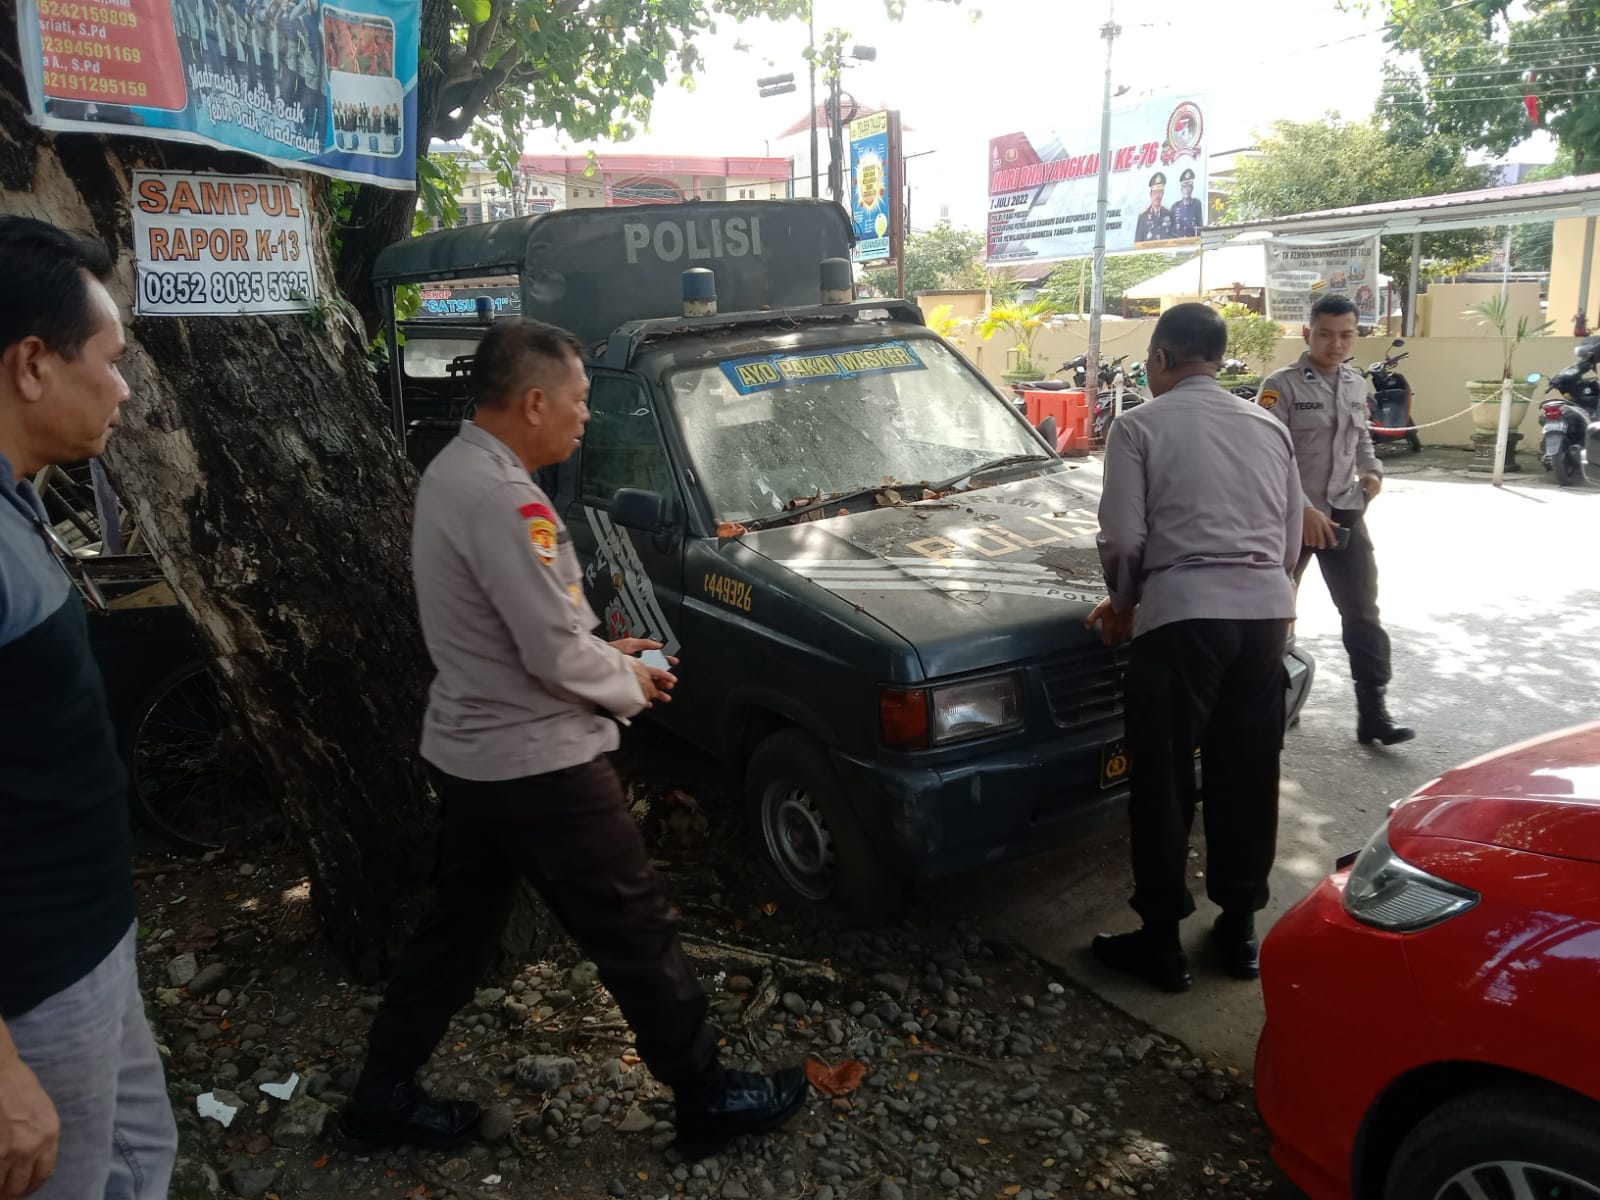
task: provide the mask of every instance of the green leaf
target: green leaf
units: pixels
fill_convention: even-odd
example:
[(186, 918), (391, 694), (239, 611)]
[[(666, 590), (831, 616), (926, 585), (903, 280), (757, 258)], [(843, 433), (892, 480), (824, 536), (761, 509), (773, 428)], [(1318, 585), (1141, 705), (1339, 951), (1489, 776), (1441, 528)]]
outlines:
[(491, 0), (454, 0), (455, 7), (460, 13), (463, 19), (471, 26), (479, 26), (488, 21), (491, 10)]

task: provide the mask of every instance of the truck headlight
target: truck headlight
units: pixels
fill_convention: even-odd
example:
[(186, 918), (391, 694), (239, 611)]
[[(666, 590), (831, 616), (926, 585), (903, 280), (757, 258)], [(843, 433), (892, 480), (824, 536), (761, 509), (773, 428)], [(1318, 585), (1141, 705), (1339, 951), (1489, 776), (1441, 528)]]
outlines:
[(1387, 822), (1377, 830), (1357, 857), (1345, 887), (1343, 901), (1346, 912), (1357, 921), (1386, 931), (1415, 932), (1440, 923), (1477, 905), (1481, 897), (1470, 889), (1430, 874), (1398, 857), (1387, 840)]
[(932, 744), (941, 745), (1017, 727), (1022, 724), (1017, 677), (1013, 675), (1003, 675), (932, 689)]

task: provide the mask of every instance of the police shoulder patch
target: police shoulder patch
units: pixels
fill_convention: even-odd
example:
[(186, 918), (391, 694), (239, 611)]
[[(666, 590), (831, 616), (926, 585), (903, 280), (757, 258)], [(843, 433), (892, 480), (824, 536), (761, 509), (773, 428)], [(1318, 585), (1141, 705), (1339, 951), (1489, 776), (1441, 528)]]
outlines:
[(518, 513), (526, 523), (529, 540), (534, 553), (540, 562), (547, 566), (552, 564), (557, 557), (558, 529), (554, 513), (546, 504), (535, 502), (519, 506)]
[(1257, 401), (1260, 406), (1267, 409), (1273, 408), (1279, 403), (1280, 395), (1277, 390), (1270, 388), (1265, 388), (1257, 395)]

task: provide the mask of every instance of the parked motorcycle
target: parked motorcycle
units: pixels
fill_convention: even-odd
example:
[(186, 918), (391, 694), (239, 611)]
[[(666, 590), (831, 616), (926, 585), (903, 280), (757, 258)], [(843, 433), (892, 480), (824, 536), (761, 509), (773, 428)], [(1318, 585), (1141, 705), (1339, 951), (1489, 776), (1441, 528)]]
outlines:
[[(1121, 411), (1125, 412), (1143, 403), (1145, 398), (1140, 390), (1129, 386), (1129, 380), (1121, 365), (1126, 359), (1126, 354), (1108, 362), (1102, 362), (1099, 372), (1099, 387), (1093, 407), (1092, 435), (1095, 440), (1103, 443), (1117, 414), (1117, 393), (1121, 392)], [(1141, 362), (1138, 367), (1142, 374), (1144, 368)]]
[[(1029, 381), (1016, 381), (1012, 382), (1013, 403), (1019, 412), (1026, 413), (1025, 391), (1059, 391), (1083, 387), (1086, 376), (1087, 357), (1080, 355), (1075, 359), (1064, 362), (1061, 367), (1044, 379)], [(1063, 374), (1071, 374), (1071, 381), (1055, 377)]]
[(1580, 484), (1585, 480), (1584, 449), (1589, 437), (1600, 435), (1600, 383), (1592, 374), (1600, 364), (1600, 336), (1583, 341), (1577, 349), (1574, 363), (1549, 379), (1546, 390), (1559, 393), (1560, 399), (1543, 401), (1541, 461), (1545, 469), (1553, 471), (1559, 485), (1565, 487)]
[(1373, 389), (1368, 398), (1368, 414), (1372, 440), (1375, 446), (1404, 441), (1411, 453), (1421, 452), (1422, 444), (1412, 416), (1412, 389), (1406, 377), (1394, 368), (1409, 355), (1405, 352), (1393, 353), (1405, 344), (1402, 339), (1396, 339), (1383, 360), (1367, 367), (1362, 373), (1371, 383)]

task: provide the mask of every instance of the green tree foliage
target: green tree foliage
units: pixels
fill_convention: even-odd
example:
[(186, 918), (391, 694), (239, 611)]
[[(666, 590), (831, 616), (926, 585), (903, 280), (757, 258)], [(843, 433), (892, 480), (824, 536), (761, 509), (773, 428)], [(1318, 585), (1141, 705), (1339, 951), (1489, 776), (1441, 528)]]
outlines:
[[(920, 292), (980, 288), (986, 286), (986, 273), (982, 262), (985, 246), (983, 234), (943, 223), (926, 232), (913, 234), (906, 240), (905, 294), (913, 297)], [(864, 280), (876, 292), (883, 295), (895, 295), (898, 287), (897, 272), (893, 267), (865, 271)]]
[(1256, 313), (1246, 305), (1229, 302), (1220, 306), (1218, 310), (1223, 317), (1228, 330), (1228, 342), (1224, 357), (1231, 359), (1237, 359), (1253, 365), (1258, 372), (1263, 372), (1275, 353), (1281, 332), (1278, 323)]
[[(1546, 128), (1573, 156), (1577, 173), (1593, 170), (1600, 158), (1600, 7), (1594, 0), (1474, 0), (1466, 5), (1451, 0), (1384, 0), (1352, 7), (1376, 8), (1389, 18), (1389, 45), (1411, 57), (1407, 64), (1393, 70), (1379, 116), (1404, 115), (1464, 146), (1504, 154), (1536, 128)], [(1540, 120), (1536, 127), (1523, 104), (1527, 94), (1538, 98)]]
[[(1106, 312), (1120, 310), (1126, 290), (1194, 257), (1191, 252), (1175, 256), (1158, 253), (1107, 256), (1105, 263), (1104, 295)], [(1061, 312), (1085, 312), (1089, 311), (1092, 289), (1092, 267), (1082, 261), (1074, 261), (1063, 266), (1050, 275), (1040, 292), (1040, 296)]]
[[(728, 21), (805, 19), (813, 0), (422, 0), (418, 90), (418, 197), (427, 216), (447, 217), (452, 204), (448, 175), (426, 156), (431, 139), (469, 140), (509, 188), (527, 134), (539, 128), (557, 130), (576, 143), (626, 139), (645, 126), (660, 90), (675, 84), (690, 88), (702, 62), (698, 41)], [(411, 232), (415, 201), (408, 194), (364, 186), (350, 205), (338, 260), (339, 285), (373, 325), (369, 263), (379, 248)], [(880, 0), (892, 17), (903, 17), (908, 0)], [(847, 34), (819, 30), (824, 46)], [(804, 32), (796, 32), (797, 57), (804, 46)]]
[[(1408, 120), (1349, 122), (1332, 113), (1319, 122), (1276, 122), (1267, 134), (1257, 138), (1261, 156), (1240, 161), (1226, 219), (1240, 221), (1482, 188), (1489, 183), (1489, 169), (1468, 165), (1459, 142)], [(1491, 231), (1466, 230), (1427, 235), (1422, 241), (1422, 275), (1461, 271), (1487, 259)], [(1382, 269), (1399, 283), (1409, 274), (1411, 241), (1408, 234), (1382, 239)]]

